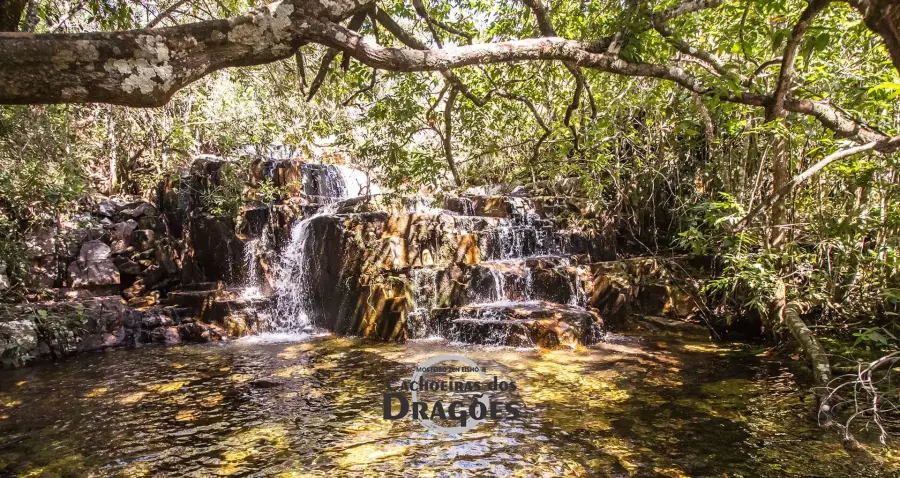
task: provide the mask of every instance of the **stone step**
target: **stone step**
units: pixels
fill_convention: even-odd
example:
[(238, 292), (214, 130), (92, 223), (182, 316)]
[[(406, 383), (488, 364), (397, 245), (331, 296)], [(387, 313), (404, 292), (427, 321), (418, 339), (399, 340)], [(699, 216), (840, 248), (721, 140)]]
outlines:
[(502, 346), (553, 348), (589, 345), (599, 340), (602, 335), (602, 322), (596, 314), (578, 307), (543, 301), (497, 302), (434, 310), (426, 320), (430, 323), (426, 327), (425, 336), (437, 334), (449, 339), (474, 344)]

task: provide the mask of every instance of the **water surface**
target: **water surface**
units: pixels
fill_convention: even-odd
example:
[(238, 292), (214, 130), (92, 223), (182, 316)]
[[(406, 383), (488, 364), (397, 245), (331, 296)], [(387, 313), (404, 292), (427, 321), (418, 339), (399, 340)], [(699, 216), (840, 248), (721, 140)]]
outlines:
[[(429, 476), (893, 476), (888, 468), (858, 465), (845, 452), (835, 434), (817, 427), (810, 417), (812, 398), (794, 375), (792, 365), (759, 356), (747, 348), (649, 337), (624, 338), (579, 351), (547, 351), (482, 348), (429, 340), (401, 345), (327, 336), (300, 343), (243, 343), (111, 351), (0, 373), (0, 476)], [(381, 419), (385, 381), (410, 377), (414, 365), (438, 353), (460, 353), (519, 385), (516, 395), (526, 406), (520, 419), (488, 422), (468, 433), (452, 437), (431, 433), (410, 419), (391, 422)]]

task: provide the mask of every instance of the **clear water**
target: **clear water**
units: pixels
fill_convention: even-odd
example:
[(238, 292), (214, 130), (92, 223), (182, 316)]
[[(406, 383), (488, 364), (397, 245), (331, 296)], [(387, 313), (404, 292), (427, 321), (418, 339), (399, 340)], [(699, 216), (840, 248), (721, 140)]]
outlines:
[[(625, 339), (578, 351), (545, 351), (466, 347), (431, 339), (402, 345), (326, 336), (299, 343), (234, 342), (227, 344), (109, 351), (0, 373), (0, 476), (486, 476), (898, 476), (890, 464), (863, 466), (849, 458), (834, 433), (820, 428), (809, 419), (810, 395), (800, 386), (791, 366), (736, 347), (649, 337)], [(526, 404), (520, 419), (484, 423), (469, 433), (450, 438), (430, 433), (409, 418), (391, 423), (380, 418), (384, 380), (409, 377), (415, 364), (438, 353), (460, 353), (519, 384), (518, 395)], [(878, 447), (874, 452), (888, 462), (893, 452)]]

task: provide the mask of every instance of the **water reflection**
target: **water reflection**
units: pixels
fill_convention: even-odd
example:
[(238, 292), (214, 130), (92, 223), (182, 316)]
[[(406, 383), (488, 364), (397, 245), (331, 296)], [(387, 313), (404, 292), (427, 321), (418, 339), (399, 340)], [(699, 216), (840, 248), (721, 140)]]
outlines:
[[(435, 341), (413, 342), (403, 345), (318, 336), (300, 344), (249, 343), (115, 351), (0, 373), (0, 475), (63, 476), (150, 476), (172, 474), (195, 476), (381, 476), (573, 476), (686, 476), (709, 475), (777, 476), (889, 476), (889, 470), (864, 468), (851, 460), (835, 437), (808, 421), (810, 396), (799, 389), (789, 367), (739, 348), (650, 338), (621, 340), (578, 351), (542, 351), (468, 347)], [(520, 418), (486, 422), (470, 433), (452, 437), (430, 433), (411, 419), (390, 422), (380, 419), (384, 381), (410, 377), (414, 365), (438, 353), (461, 353), (489, 368), (489, 372), (515, 381), (526, 411)]]

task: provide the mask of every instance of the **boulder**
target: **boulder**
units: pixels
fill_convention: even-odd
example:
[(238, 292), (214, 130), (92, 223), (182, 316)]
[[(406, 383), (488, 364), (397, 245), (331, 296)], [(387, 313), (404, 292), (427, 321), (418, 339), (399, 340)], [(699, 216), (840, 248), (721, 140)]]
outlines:
[(0, 361), (6, 366), (18, 366), (28, 359), (42, 356), (63, 357), (74, 353), (124, 345), (126, 335), (126, 317), (129, 311), (119, 296), (109, 296), (69, 300), (62, 302), (44, 302), (21, 305), (0, 306)]
[(105, 199), (98, 204), (95, 208), (95, 212), (100, 216), (112, 219), (114, 219), (119, 212), (123, 208), (123, 204), (119, 202), (112, 199)]
[(4, 321), (0, 318), (0, 368), (13, 368), (23, 366), (37, 355), (38, 343), (38, 330), (33, 320), (23, 318), (18, 320)]
[(106, 261), (110, 258), (111, 252), (111, 248), (104, 243), (98, 240), (92, 240), (84, 243), (81, 247), (77, 260), (78, 264), (83, 267), (88, 264), (94, 262), (101, 262)]
[(138, 276), (142, 273), (143, 267), (139, 264), (131, 260), (126, 260), (118, 265), (118, 269), (122, 275)]
[(112, 260), (110, 259), (111, 251), (110, 247), (97, 240), (84, 243), (76, 261), (69, 264), (68, 269), (70, 286), (77, 288), (82, 287), (105, 286), (119, 284), (120, 280), (119, 272)]
[(156, 234), (153, 230), (137, 229), (132, 234), (132, 244), (135, 250), (140, 252), (149, 250), (153, 248), (155, 242)]
[(138, 219), (145, 216), (157, 216), (158, 212), (154, 206), (146, 202), (141, 201), (127, 205), (125, 208), (120, 211), (120, 215), (125, 218), (134, 219)]
[(130, 247), (132, 240), (132, 234), (138, 228), (138, 223), (132, 219), (127, 220), (127, 221), (115, 224), (113, 227), (110, 235), (111, 251), (116, 254), (124, 252)]
[(167, 345), (181, 345), (182, 341), (179, 331), (177, 327), (166, 327), (163, 331), (163, 342)]
[(234, 284), (240, 283), (244, 278), (245, 273), (244, 254), (244, 243), (236, 236), (233, 220), (206, 215), (193, 218), (188, 222), (186, 234), (186, 255), (189, 259), (190, 265), (184, 264), (189, 281), (185, 282), (223, 281)]

